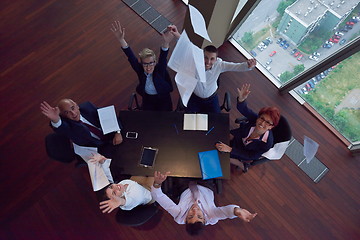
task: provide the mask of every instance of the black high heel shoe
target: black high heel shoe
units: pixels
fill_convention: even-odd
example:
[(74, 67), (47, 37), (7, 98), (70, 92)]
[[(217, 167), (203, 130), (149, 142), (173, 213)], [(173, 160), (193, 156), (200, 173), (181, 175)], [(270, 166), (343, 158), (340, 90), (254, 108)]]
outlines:
[(243, 163), (243, 171), (245, 174), (248, 170), (250, 166), (250, 163), (244, 162)]

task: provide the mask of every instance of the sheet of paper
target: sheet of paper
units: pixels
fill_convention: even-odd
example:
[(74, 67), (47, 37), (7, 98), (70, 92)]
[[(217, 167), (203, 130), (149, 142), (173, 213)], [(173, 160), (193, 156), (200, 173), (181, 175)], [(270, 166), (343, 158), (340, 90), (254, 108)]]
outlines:
[(271, 160), (279, 160), (284, 154), (290, 141), (288, 141), (284, 142), (276, 143), (270, 150), (263, 154), (261, 155)]
[(117, 119), (115, 110), (114, 105), (112, 105), (110, 106), (98, 109), (98, 111), (101, 127), (103, 131), (103, 134), (106, 134), (111, 132), (115, 132), (120, 130), (119, 125)]
[[(77, 145), (73, 143), (75, 153), (83, 158), (86, 163), (88, 164), (88, 168), (92, 185), (94, 191), (97, 191), (110, 184), (109, 178), (112, 182), (113, 180), (110, 171), (109, 167), (110, 163), (111, 160), (106, 160), (104, 164), (106, 164), (105, 165), (98, 163), (93, 163), (89, 161), (92, 155), (96, 153), (97, 153), (97, 148), (93, 147), (85, 147)], [(103, 168), (104, 167), (106, 168), (105, 172)]]
[(196, 130), (196, 114), (184, 114), (184, 122), (183, 126), (184, 125), (183, 129), (186, 130)]
[(210, 38), (207, 31), (205, 21), (203, 16), (196, 8), (189, 4), (189, 10), (191, 22), (195, 33), (202, 37), (210, 42), (211, 42)]
[(318, 149), (319, 145), (319, 144), (315, 142), (315, 141), (310, 138), (306, 136), (304, 136), (304, 155), (306, 158), (307, 163), (311, 163), (310, 162), (314, 157)]
[(187, 35), (185, 29), (179, 39), (168, 62), (168, 66), (176, 72), (175, 81), (179, 90), (180, 95), (183, 103), (186, 108), (189, 99), (198, 81), (205, 82), (206, 80), (204, 60), (203, 50), (192, 44)]
[(177, 85), (179, 92), (181, 98), (184, 106), (187, 107), (187, 104), (196, 86), (198, 80), (197, 79), (185, 74), (179, 73), (178, 72), (175, 76), (175, 81)]
[(208, 115), (206, 114), (196, 114), (196, 130), (204, 131), (208, 131)]

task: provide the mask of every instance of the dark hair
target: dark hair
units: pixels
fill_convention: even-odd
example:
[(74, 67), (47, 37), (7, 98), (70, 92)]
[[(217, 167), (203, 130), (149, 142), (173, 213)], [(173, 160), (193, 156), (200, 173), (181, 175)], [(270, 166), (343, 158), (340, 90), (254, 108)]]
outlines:
[(273, 122), (273, 126), (276, 127), (279, 122), (280, 116), (280, 112), (278, 108), (274, 107), (264, 107), (259, 111), (258, 115), (261, 116), (263, 114), (267, 114), (271, 118)]
[(214, 53), (216, 53), (217, 56), (218, 52), (218, 51), (216, 47), (212, 45), (209, 45), (205, 47), (204, 50), (204, 51)]
[(193, 224), (189, 223), (186, 223), (186, 231), (187, 231), (189, 235), (193, 236), (198, 235), (201, 233), (204, 228), (204, 226), (205, 226), (203, 222), (197, 221), (199, 222), (191, 223)]

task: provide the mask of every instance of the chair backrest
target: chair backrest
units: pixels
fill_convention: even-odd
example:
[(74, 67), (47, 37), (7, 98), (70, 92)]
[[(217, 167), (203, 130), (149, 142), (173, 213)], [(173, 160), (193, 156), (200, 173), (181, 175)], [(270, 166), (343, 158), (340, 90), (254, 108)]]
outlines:
[(288, 122), (284, 116), (281, 116), (278, 125), (272, 129), (273, 134), (274, 138), (274, 143), (273, 147), (263, 154), (261, 156), (265, 157), (270, 160), (279, 160), (284, 154), (292, 137), (291, 129), (289, 124), (288, 123)]
[(123, 225), (136, 227), (141, 225), (145, 223), (150, 219), (158, 212), (158, 208), (156, 203), (151, 203), (153, 204), (141, 205), (140, 205), (136, 207), (131, 210), (123, 210), (119, 209), (116, 215), (116, 219), (118, 223)]
[[(139, 103), (137, 98), (137, 94), (136, 93), (132, 93), (130, 97), (129, 103), (128, 106), (128, 110), (130, 111), (137, 110), (141, 110), (141, 107)], [(133, 107), (134, 101), (135, 103), (135, 107)]]
[(277, 143), (288, 141), (291, 139), (292, 135), (291, 129), (289, 124), (287, 120), (284, 116), (281, 115), (278, 125), (272, 129), (273, 134), (274, 138), (274, 145)]
[(49, 133), (45, 138), (45, 143), (46, 151), (49, 157), (57, 161), (64, 162), (72, 162), (75, 158), (75, 154), (70, 141), (66, 136), (55, 133)]
[(231, 110), (231, 96), (230, 92), (225, 92), (223, 104), (220, 107), (221, 110), (224, 109), (228, 112)]

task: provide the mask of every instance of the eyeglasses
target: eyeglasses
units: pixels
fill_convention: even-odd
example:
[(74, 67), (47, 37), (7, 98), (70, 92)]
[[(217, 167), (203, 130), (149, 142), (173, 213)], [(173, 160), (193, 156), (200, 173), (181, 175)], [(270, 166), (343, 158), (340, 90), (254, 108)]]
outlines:
[(146, 63), (142, 62), (143, 67), (154, 66), (156, 62), (154, 61), (152, 62)]
[(270, 122), (265, 119), (261, 116), (261, 117), (258, 118), (260, 119), (268, 125), (271, 126), (273, 126), (273, 123)]

